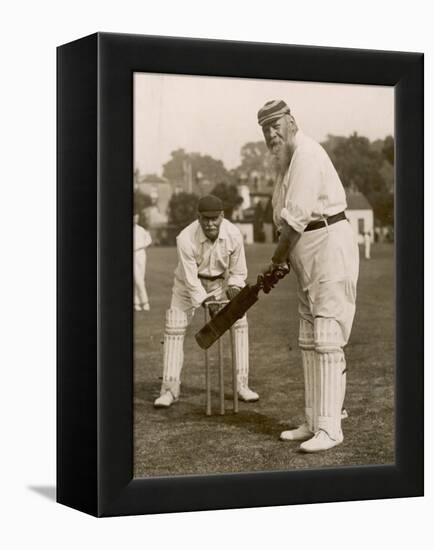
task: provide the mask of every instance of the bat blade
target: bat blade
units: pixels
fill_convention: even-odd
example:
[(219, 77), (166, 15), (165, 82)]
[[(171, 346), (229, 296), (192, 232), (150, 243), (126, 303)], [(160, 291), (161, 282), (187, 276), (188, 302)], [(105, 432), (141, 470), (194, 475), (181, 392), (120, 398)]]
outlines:
[(222, 309), (218, 312), (216, 316), (207, 323), (195, 336), (198, 345), (203, 349), (208, 349), (214, 343), (239, 319), (243, 316), (258, 299), (258, 286), (246, 285), (235, 298), (231, 301)]

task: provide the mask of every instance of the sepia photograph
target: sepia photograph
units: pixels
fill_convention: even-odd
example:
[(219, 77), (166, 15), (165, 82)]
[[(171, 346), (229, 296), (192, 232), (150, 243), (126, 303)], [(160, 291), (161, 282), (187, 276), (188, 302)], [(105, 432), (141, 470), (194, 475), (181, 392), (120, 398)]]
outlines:
[(394, 87), (384, 86), (142, 73), (135, 72), (133, 83), (134, 168), (133, 256), (134, 304), (134, 478), (394, 464), (395, 460), (395, 321), (394, 186), (395, 178)]

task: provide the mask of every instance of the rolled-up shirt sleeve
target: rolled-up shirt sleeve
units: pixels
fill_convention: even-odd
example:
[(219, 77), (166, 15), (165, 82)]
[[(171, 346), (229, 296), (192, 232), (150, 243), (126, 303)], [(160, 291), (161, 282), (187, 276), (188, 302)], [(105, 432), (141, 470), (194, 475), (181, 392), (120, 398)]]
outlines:
[(198, 269), (192, 247), (187, 243), (182, 242), (178, 239), (177, 244), (177, 249), (178, 257), (184, 281), (185, 286), (191, 298), (193, 307), (199, 307), (208, 296), (198, 277)]
[(286, 196), (285, 204), (280, 213), (280, 219), (288, 224), (297, 232), (302, 233), (310, 222), (312, 218), (312, 213), (318, 201), (318, 195), (321, 182), (321, 167), (315, 156), (303, 151), (297, 151), (293, 159), (290, 172), (289, 188)]
[(229, 258), (228, 275), (228, 280), (227, 282), (228, 286), (236, 286), (242, 289), (245, 285), (245, 281), (247, 277), (247, 267), (246, 263), (243, 239), (242, 235), (240, 234), (239, 238), (236, 239), (234, 249), (232, 253)]

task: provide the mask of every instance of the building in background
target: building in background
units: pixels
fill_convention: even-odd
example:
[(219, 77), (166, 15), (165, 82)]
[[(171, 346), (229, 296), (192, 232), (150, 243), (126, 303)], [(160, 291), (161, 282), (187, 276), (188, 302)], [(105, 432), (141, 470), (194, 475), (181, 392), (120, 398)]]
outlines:
[(359, 244), (363, 244), (365, 233), (370, 234), (371, 243), (374, 242), (374, 216), (372, 207), (365, 196), (360, 192), (353, 190), (346, 190), (348, 208), (346, 212), (348, 220), (350, 221), (352, 227), (355, 232)]
[(149, 195), (152, 201), (152, 205), (157, 207), (160, 213), (167, 216), (167, 208), (173, 192), (172, 184), (165, 178), (160, 177), (155, 174), (148, 174), (142, 176), (136, 172), (134, 175), (134, 190), (145, 195)]
[(251, 200), (249, 187), (247, 185), (239, 184), (237, 187), (238, 193), (242, 200), (240, 205), (234, 209), (232, 217), (232, 221), (244, 221), (244, 211), (251, 207)]
[[(254, 242), (263, 242), (270, 243), (276, 240), (275, 229), (272, 220), (271, 198), (272, 190), (267, 185), (263, 185), (264, 190), (258, 191), (252, 189), (252, 182), (247, 179), (238, 183), (237, 190), (243, 201), (239, 207), (234, 209), (232, 221), (239, 227), (244, 237), (245, 245)], [(158, 239), (159, 233), (169, 229), (168, 208), (171, 197), (182, 189), (167, 179), (154, 174), (141, 175), (137, 170), (134, 175), (134, 189), (136, 193), (148, 196), (151, 200), (151, 205), (146, 207), (145, 216), (155, 244), (163, 243), (164, 239)], [(365, 195), (355, 189), (346, 189), (347, 203), (347, 216), (356, 235), (359, 244), (363, 244), (367, 232), (372, 242), (376, 240), (386, 240), (383, 234), (378, 237), (378, 228), (374, 230), (374, 216), (373, 209)], [(202, 174), (199, 172), (194, 191), (199, 196), (205, 192)], [(267, 180), (258, 178), (257, 180), (267, 184)], [(205, 191), (210, 192), (211, 188)]]
[(148, 195), (151, 199), (152, 203), (152, 209), (151, 216), (159, 223), (167, 223), (167, 217), (169, 201), (173, 193), (173, 188), (170, 182), (166, 179), (154, 174), (150, 174), (142, 176), (136, 171), (134, 175), (134, 190), (144, 195)]

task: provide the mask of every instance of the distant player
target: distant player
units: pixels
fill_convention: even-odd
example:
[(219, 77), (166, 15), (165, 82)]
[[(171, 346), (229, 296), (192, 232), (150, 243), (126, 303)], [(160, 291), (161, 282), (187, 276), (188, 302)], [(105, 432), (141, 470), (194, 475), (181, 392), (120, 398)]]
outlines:
[(284, 101), (277, 100), (266, 103), (258, 112), (258, 119), (268, 148), (276, 161), (277, 175), (272, 200), (274, 221), (280, 233), (278, 244), (274, 252), (270, 266), (264, 269), (264, 274), (270, 273), (280, 265), (286, 266), (288, 259), (298, 281), (298, 307), (300, 320), (299, 339), (304, 373), (305, 393), (305, 422), (295, 430), (284, 431), (281, 435), (282, 440), (302, 441), (300, 449), (305, 452), (325, 451), (343, 442), (341, 411), (345, 394), (346, 364), (343, 348), (349, 340), (355, 312), (356, 288), (359, 265), (358, 248), (353, 231), (344, 213), (347, 206), (344, 188), (330, 159), (323, 147), (302, 132)]
[[(199, 199), (198, 210), (198, 219), (185, 228), (177, 237), (178, 264), (176, 268), (170, 307), (166, 313), (166, 322), (164, 340), (163, 380), (160, 395), (154, 402), (155, 407), (169, 407), (180, 397), (181, 374), (183, 363), (183, 347), (186, 330), (197, 308), (209, 301), (231, 299), (244, 287), (247, 274), (243, 238), (238, 228), (224, 218), (222, 201), (217, 197), (208, 195)], [(246, 401), (258, 401), (259, 395), (248, 388), (249, 364), (248, 326), (245, 315), (234, 325), (237, 378), (237, 388), (240, 399)], [(210, 305), (210, 314), (217, 311)]]
[(364, 251), (365, 259), (370, 259), (371, 255), (370, 256), (371, 242), (371, 236), (370, 232), (365, 232), (364, 235)]
[(139, 215), (135, 214), (133, 218), (134, 258), (134, 307), (135, 311), (149, 311), (150, 308), (148, 296), (145, 284), (146, 262), (146, 249), (152, 242), (151, 236), (148, 231), (138, 224)]

